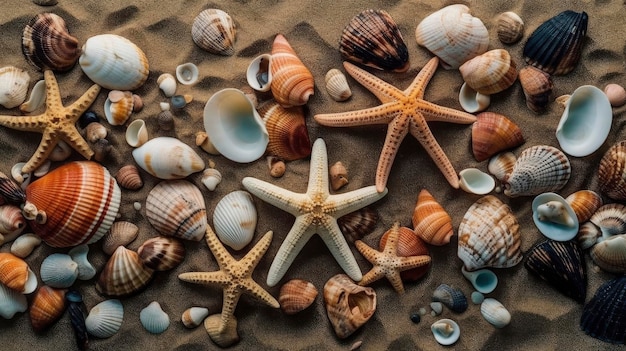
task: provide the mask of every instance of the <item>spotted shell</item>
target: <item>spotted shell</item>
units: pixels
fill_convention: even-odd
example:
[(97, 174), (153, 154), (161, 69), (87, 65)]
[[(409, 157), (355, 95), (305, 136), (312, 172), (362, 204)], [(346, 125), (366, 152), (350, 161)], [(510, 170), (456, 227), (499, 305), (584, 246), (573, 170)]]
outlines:
[(55, 322), (59, 318), (61, 317), (66, 307), (64, 296), (65, 296), (66, 289), (56, 289), (46, 285), (39, 288), (35, 294), (29, 310), (31, 324), (35, 332), (41, 332)]
[(626, 276), (621, 276), (610, 280), (601, 285), (592, 298), (583, 308), (580, 323), (581, 329), (587, 334), (593, 337), (606, 342), (623, 344), (626, 343), (626, 322), (623, 317), (626, 312)]
[(314, 80), (312, 74), (299, 58), (294, 50), (283, 35), (279, 34), (275, 38), (272, 47), (270, 69), (272, 78), (271, 85), (271, 90), (275, 100), (284, 107), (298, 106), (306, 104), (311, 96), (314, 92)]
[(151, 280), (154, 271), (143, 264), (137, 253), (120, 245), (109, 259), (101, 273), (96, 284), (96, 290), (104, 295), (113, 296), (124, 296), (132, 294), (144, 288)]
[(484, 112), (477, 115), (477, 120), (472, 126), (472, 151), (476, 160), (480, 162), (485, 160), (498, 153), (505, 150), (517, 147), (525, 142), (525, 140), (520, 128), (515, 123), (505, 116), (494, 112)]
[(449, 243), (451, 238), (454, 234), (452, 226), (452, 219), (446, 211), (426, 189), (422, 189), (419, 193), (412, 217), (412, 221), (415, 233), (426, 242), (433, 245), (440, 246)]
[(282, 285), (280, 291), (278, 300), (281, 308), (286, 314), (295, 314), (311, 306), (318, 294), (317, 288), (310, 282), (300, 279), (293, 279)]
[(571, 174), (571, 168), (569, 160), (565, 154), (557, 148), (546, 145), (537, 145), (525, 149), (518, 157), (510, 174), (506, 175), (502, 181), (504, 186), (504, 194), (511, 197), (536, 195), (545, 192), (550, 192), (559, 190), (565, 186), (569, 179)]
[(516, 81), (518, 74), (516, 64), (507, 50), (501, 49), (494, 49), (477, 56), (467, 61), (460, 66), (459, 70), (463, 78), (467, 85), (477, 92), (487, 95), (495, 94), (508, 88)]
[(191, 32), (194, 43), (203, 49), (211, 53), (230, 56), (234, 54), (234, 45), (236, 37), (236, 26), (229, 14), (219, 9), (207, 9), (200, 12), (196, 17), (192, 25)]
[(40, 13), (31, 19), (24, 29), (22, 36), (22, 51), (28, 62), (40, 70), (49, 69), (56, 71), (66, 71), (72, 68), (75, 64), (81, 52), (79, 46), (78, 40), (74, 37), (70, 35), (65, 22), (62, 17), (52, 13)]
[(612, 199), (620, 201), (626, 200), (626, 140), (623, 140), (616, 143), (607, 150), (600, 161), (598, 172), (598, 180), (600, 191)]
[(269, 137), (269, 142), (266, 149), (267, 153), (278, 157), (286, 161), (291, 161), (308, 157), (311, 153), (312, 148), (306, 123), (303, 110), (300, 106), (285, 108), (275, 102), (270, 102), (264, 104), (259, 107), (258, 111), (265, 124)]
[(156, 271), (164, 271), (172, 269), (182, 262), (186, 253), (184, 245), (181, 241), (173, 237), (165, 237), (159, 236), (154, 238), (149, 239), (142, 244), (137, 251), (138, 254), (145, 266)]

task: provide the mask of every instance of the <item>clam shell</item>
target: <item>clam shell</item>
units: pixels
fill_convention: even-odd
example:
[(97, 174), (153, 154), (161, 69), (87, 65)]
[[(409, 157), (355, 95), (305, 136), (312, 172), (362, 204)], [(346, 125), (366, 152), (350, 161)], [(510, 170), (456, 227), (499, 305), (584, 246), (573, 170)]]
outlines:
[(600, 232), (598, 236), (602, 237), (598, 240), (606, 239), (614, 235), (626, 233), (626, 206), (622, 204), (614, 203), (601, 206), (590, 218), (590, 222), (597, 226), (598, 231)]
[(199, 70), (197, 66), (191, 62), (187, 62), (176, 67), (176, 77), (179, 82), (184, 85), (193, 85), (198, 81), (199, 77)]
[(231, 316), (226, 325), (223, 324), (221, 314), (214, 314), (204, 319), (204, 326), (206, 331), (209, 335), (211, 340), (221, 347), (225, 348), (237, 343), (240, 339), (237, 328), (238, 323), (235, 316)]
[(553, 240), (562, 241), (572, 240), (577, 234), (579, 229), (579, 223), (576, 214), (566, 200), (556, 193), (544, 193), (537, 196), (532, 202), (533, 220), (535, 224), (542, 234)]
[(22, 294), (28, 294), (34, 291), (37, 286), (37, 278), (24, 260), (10, 253), (4, 253), (0, 253), (0, 285), (3, 285), (10, 289), (12, 289)]
[(191, 307), (184, 311), (181, 317), (181, 320), (184, 326), (188, 328), (194, 328), (202, 324), (204, 320), (209, 314), (209, 309), (202, 307)]
[(125, 139), (128, 144), (132, 147), (138, 147), (144, 144), (148, 141), (149, 137), (148, 132), (145, 121), (141, 119), (136, 119), (128, 125), (125, 135)]
[(342, 59), (358, 63), (381, 70), (388, 70), (398, 72), (406, 72), (410, 66), (408, 50), (399, 28), (389, 13), (383, 10), (368, 9), (361, 12), (351, 19), (343, 30), (339, 43), (339, 49)]
[(28, 307), (28, 302), (25, 295), (17, 291), (7, 287), (7, 286), (0, 282), (0, 317), (7, 319), (13, 318), (15, 314), (26, 311)]
[(43, 283), (54, 288), (68, 288), (72, 286), (78, 277), (78, 264), (72, 260), (72, 259), (69, 255), (60, 253), (53, 253), (45, 258), (41, 264), (40, 271), (40, 276)]
[(19, 236), (13, 243), (11, 246), (11, 253), (20, 258), (24, 258), (31, 254), (36, 247), (41, 244), (42, 240), (36, 235), (31, 233), (27, 233)]
[(144, 266), (137, 253), (122, 246), (119, 246), (110, 258), (101, 272), (96, 285), (96, 289), (99, 293), (110, 296), (116, 296), (116, 297), (129, 295), (142, 289), (148, 284), (151, 279), (154, 271)]
[(606, 282), (598, 288), (592, 299), (583, 307), (580, 323), (581, 329), (587, 334), (593, 337), (606, 342), (624, 344), (626, 343), (626, 322), (623, 317), (626, 312), (626, 276), (621, 276)]
[(72, 68), (75, 64), (81, 52), (79, 47), (79, 43), (77, 39), (69, 34), (65, 21), (58, 15), (51, 13), (41, 13), (32, 18), (24, 28), (22, 36), (22, 51), (27, 61), (34, 66), (41, 70), (48, 69), (56, 71), (66, 71)]
[(193, 149), (178, 139), (171, 137), (157, 137), (150, 140), (141, 146), (132, 151), (133, 158), (138, 165), (147, 172), (156, 177), (162, 179), (178, 179), (186, 177), (191, 174), (205, 169), (205, 163)]
[(514, 12), (509, 11), (499, 14), (496, 20), (496, 30), (497, 36), (500, 41), (505, 44), (513, 44), (519, 41), (522, 37), (524, 33), (524, 23), (520, 16)]
[(468, 309), (468, 302), (466, 297), (462, 291), (458, 288), (452, 287), (446, 284), (440, 284), (434, 291), (432, 296), (432, 300), (436, 302), (441, 302), (446, 306), (452, 311), (457, 313), (461, 313)]
[(569, 204), (572, 208), (577, 217), (579, 223), (583, 223), (589, 220), (594, 213), (603, 205), (603, 201), (600, 195), (594, 191), (590, 190), (580, 190), (571, 194), (565, 199)]
[(92, 81), (106, 89), (115, 90), (135, 90), (144, 84), (147, 79), (149, 71), (149, 64), (146, 56), (141, 49), (129, 40), (121, 36), (113, 34), (102, 34), (88, 38), (82, 48), (82, 53), (79, 59), (79, 63), (83, 71)]
[(143, 185), (143, 180), (141, 176), (137, 167), (133, 164), (129, 164), (124, 166), (119, 169), (115, 176), (116, 180), (121, 188), (132, 190), (136, 190), (140, 189)]
[(520, 128), (515, 123), (505, 116), (494, 112), (483, 112), (477, 115), (477, 120), (472, 126), (472, 151), (476, 160), (480, 162), (485, 160), (505, 150), (514, 148), (526, 142)]
[(571, 168), (569, 160), (565, 154), (557, 148), (546, 145), (537, 145), (525, 149), (519, 156), (516, 161), (512, 171), (502, 179), (504, 187), (504, 194), (510, 197), (537, 195), (544, 192), (557, 191), (564, 187), (570, 178)]
[(554, 94), (553, 90), (554, 86), (551, 76), (547, 73), (539, 69), (532, 66), (528, 66), (519, 70), (518, 77), (522, 87), (526, 101), (527, 107), (536, 113), (540, 113), (546, 110), (549, 104), (554, 98)]
[(160, 89), (166, 97), (170, 97), (174, 95), (176, 91), (176, 80), (172, 74), (168, 73), (162, 73), (157, 79), (157, 83)]
[(325, 76), (325, 85), (327, 93), (331, 96), (332, 99), (338, 102), (344, 101), (350, 98), (352, 94), (351, 90), (346, 77), (339, 69), (333, 68), (328, 71)]
[(467, 83), (463, 83), (460, 89), (459, 94), (459, 102), (461, 106), (466, 112), (473, 113), (482, 111), (486, 109), (490, 104), (491, 99), (489, 95), (482, 94), (476, 91), (467, 85)]
[(476, 168), (466, 168), (459, 172), (459, 184), (460, 188), (469, 193), (482, 195), (486, 194), (490, 192), (494, 189), (495, 185), (495, 180), (488, 174)]
[(41, 332), (52, 324), (63, 315), (66, 305), (64, 296), (66, 291), (63, 289), (56, 289), (46, 285), (44, 285), (39, 288), (35, 294), (30, 307), (29, 312), (31, 324), (35, 332)]
[(543, 280), (563, 294), (582, 304), (586, 297), (587, 277), (586, 273), (584, 255), (579, 245), (574, 241), (562, 241), (546, 240), (534, 246), (528, 253), (524, 266), (530, 272)]
[(337, 274), (327, 281), (324, 287), (324, 298), (327, 314), (333, 328), (337, 337), (343, 339), (348, 337), (369, 320), (373, 315), (376, 309), (376, 293), (373, 288), (360, 286), (356, 284), (345, 274)]
[(605, 271), (618, 274), (622, 274), (626, 273), (626, 234), (622, 234), (618, 235), (615, 235), (605, 239), (593, 246), (590, 251), (590, 255), (595, 264)]
[(477, 56), (467, 61), (460, 66), (459, 70), (466, 84), (479, 93), (487, 95), (495, 94), (509, 88), (515, 81), (518, 75), (516, 65), (512, 59), (508, 51), (503, 49), (494, 49)]
[(114, 178), (109, 174), (108, 170), (97, 163), (89, 161), (75, 161), (63, 165), (48, 173), (43, 177), (29, 184), (26, 189), (26, 195), (27, 201), (33, 204), (40, 213), (45, 213), (46, 220), (42, 224), (40, 220), (30, 221), (31, 229), (50, 246), (57, 247), (68, 247), (75, 246), (85, 243), (90, 244), (100, 239), (109, 229), (117, 215), (120, 206), (121, 192)]
[[(426, 255), (430, 255), (429, 250), (425, 242), (415, 234), (413, 230), (407, 227), (399, 227), (399, 230), (397, 242), (396, 254), (401, 257), (417, 256)], [(399, 272), (403, 281), (416, 281), (418, 280), (427, 274), (430, 268), (430, 262), (426, 265)], [(391, 230), (387, 230), (381, 237), (379, 243), (379, 247), (380, 251), (383, 251), (386, 245)]]
[(124, 311), (121, 301), (117, 299), (108, 299), (110, 300), (105, 300), (92, 307), (85, 319), (85, 324), (87, 331), (89, 334), (98, 338), (108, 338), (116, 334), (120, 329), (123, 321)]
[(202, 11), (196, 16), (192, 25), (191, 32), (192, 38), (195, 44), (201, 48), (211, 53), (229, 56), (233, 55), (235, 51), (234, 46), (236, 35), (236, 26), (230, 15), (223, 11), (218, 9), (207, 9)]
[(612, 107), (620, 107), (626, 104), (626, 89), (620, 85), (615, 83), (611, 83), (606, 85), (603, 91), (606, 95)]
[(309, 70), (298, 57), (291, 46), (283, 35), (278, 34), (273, 42), (271, 54), (272, 58), (270, 66), (271, 74), (271, 90), (275, 100), (284, 107), (298, 106), (306, 104), (311, 95), (314, 93), (314, 80), (312, 74)]
[(460, 328), (458, 324), (454, 321), (450, 319), (441, 319), (431, 324), (431, 331), (435, 339), (439, 344), (444, 345), (452, 345), (459, 339), (460, 335)]
[(488, 195), (476, 201), (466, 212), (459, 226), (458, 233), (459, 237), (458, 244), (458, 256), (464, 263), (466, 270), (471, 271), (487, 267), (500, 268), (508, 268), (516, 265), (522, 260), (521, 245), (521, 239), (518, 222), (508, 205), (504, 204), (496, 196)]
[(598, 180), (600, 191), (612, 199), (620, 201), (626, 200), (626, 140), (623, 140), (616, 143), (607, 150), (600, 161), (598, 172)]
[(523, 52), (524, 59), (528, 64), (536, 67), (550, 74), (566, 74), (573, 70), (581, 56), (584, 39), (587, 29), (588, 16), (586, 12), (579, 13), (569, 10), (567, 10), (546, 21), (535, 30), (528, 39), (524, 47)]
[(208, 168), (203, 171), (202, 180), (202, 182), (208, 190), (213, 191), (216, 189), (217, 185), (221, 182), (222, 178), (221, 172), (214, 168)]
[(594, 224), (590, 222), (585, 222), (580, 225), (579, 231), (576, 238), (577, 242), (581, 248), (581, 249), (585, 250), (590, 248), (595, 245), (598, 240), (602, 234), (599, 228)]
[(306, 123), (302, 107), (285, 108), (275, 102), (270, 102), (259, 107), (258, 112), (262, 118), (269, 136), (269, 142), (266, 149), (267, 154), (276, 156), (286, 161), (291, 161), (308, 157), (311, 154), (312, 148)]
[(507, 174), (511, 173), (515, 164), (517, 157), (511, 152), (502, 152), (490, 158), (488, 165), (488, 171), (493, 175), (499, 180), (502, 181)]
[(170, 322), (169, 317), (166, 312), (164, 312), (161, 306), (157, 301), (152, 301), (148, 306), (141, 310), (140, 315), (140, 320), (143, 327), (149, 332), (153, 334), (160, 334), (164, 332), (169, 326)]
[(88, 259), (88, 255), (89, 249), (88, 245), (84, 244), (72, 248), (68, 253), (68, 254), (74, 262), (76, 262), (78, 270), (78, 279), (83, 280), (89, 280), (96, 275), (96, 270), (95, 268)]
[(422, 189), (419, 193), (412, 217), (412, 221), (415, 233), (426, 242), (433, 245), (440, 246), (449, 243), (452, 236), (454, 235), (451, 218), (445, 210), (426, 189)]
[(338, 161), (329, 168), (329, 172), (331, 187), (333, 191), (337, 191), (348, 183), (348, 173), (346, 168), (341, 161)]
[(132, 92), (128, 91), (111, 90), (104, 104), (104, 111), (107, 121), (112, 125), (124, 125), (133, 111), (134, 101)]
[[(467, 280), (471, 282), (473, 287), (482, 294), (487, 294), (493, 292), (497, 286), (498, 282), (498, 278), (491, 270), (487, 269), (481, 269), (474, 271), (468, 272), (463, 266), (461, 270), (463, 275)], [(474, 300), (473, 297), (472, 295), (472, 300)]]
[(21, 234), (26, 227), (26, 220), (22, 214), (21, 210), (19, 207), (12, 205), (0, 205), (0, 234), (5, 235), (5, 241), (11, 241), (6, 238), (14, 238)]
[(182, 262), (184, 260), (186, 251), (183, 243), (178, 239), (171, 237), (164, 237), (161, 236), (149, 239), (142, 244), (137, 251), (138, 254), (145, 266), (156, 271), (164, 271), (172, 269)]
[(376, 211), (370, 207), (365, 207), (361, 209), (350, 213), (338, 218), (337, 223), (341, 231), (349, 242), (353, 242), (364, 237), (366, 235), (373, 232), (378, 221), (379, 217)]
[(316, 287), (310, 282), (300, 279), (293, 279), (282, 285), (280, 290), (278, 299), (281, 309), (287, 314), (295, 314), (311, 306), (318, 294)]
[(150, 191), (146, 200), (146, 215), (150, 223), (159, 233), (187, 240), (199, 241), (203, 238), (206, 230), (207, 222), (206, 208), (203, 196), (198, 187), (191, 183), (185, 180), (172, 180), (160, 182)]
[(220, 240), (226, 245), (236, 250), (240, 250), (250, 243), (253, 237), (257, 222), (257, 213), (251, 194), (245, 191), (233, 191), (222, 198), (217, 204), (213, 213), (213, 225), (215, 232)]
[(85, 138), (89, 143), (94, 143), (101, 139), (106, 139), (108, 132), (105, 126), (98, 122), (91, 122), (84, 128), (85, 134)]
[(1, 68), (0, 69), (0, 105), (8, 109), (13, 108), (21, 104), (26, 98), (30, 81), (30, 77), (27, 71), (13, 66), (6, 66)]
[(509, 311), (497, 300), (493, 298), (485, 298), (481, 304), (481, 309), (480, 307), (481, 314), (485, 320), (497, 328), (503, 328), (509, 324), (511, 320), (511, 315)]
[(489, 35), (486, 27), (480, 19), (471, 15), (468, 7), (461, 4), (457, 4), (447, 6), (429, 15), (418, 24), (415, 34), (416, 38), (418, 44), (425, 47), (432, 53), (440, 58), (442, 67), (446, 69), (457, 69), (462, 64), (468, 60), (487, 51), (489, 42)]
[(139, 227), (133, 223), (126, 221), (117, 221), (112, 224), (109, 232), (103, 239), (102, 247), (104, 252), (108, 255), (112, 255), (119, 246), (125, 246), (134, 240), (137, 236), (139, 231)]

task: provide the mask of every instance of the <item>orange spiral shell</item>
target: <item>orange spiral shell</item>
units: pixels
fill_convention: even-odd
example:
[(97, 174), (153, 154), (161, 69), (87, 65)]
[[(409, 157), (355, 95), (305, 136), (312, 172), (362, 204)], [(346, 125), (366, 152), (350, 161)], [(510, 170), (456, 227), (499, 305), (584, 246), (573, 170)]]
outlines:
[(293, 49), (282, 34), (278, 34), (274, 40), (271, 53), (272, 57), (270, 68), (272, 77), (271, 88), (272, 93), (276, 101), (285, 107), (298, 106), (306, 104), (309, 98), (314, 92), (314, 80), (312, 74), (298, 57)]
[(445, 210), (425, 188), (419, 194), (412, 218), (415, 233), (425, 241), (430, 244), (440, 246), (449, 243), (453, 234), (452, 221), (450, 216)]

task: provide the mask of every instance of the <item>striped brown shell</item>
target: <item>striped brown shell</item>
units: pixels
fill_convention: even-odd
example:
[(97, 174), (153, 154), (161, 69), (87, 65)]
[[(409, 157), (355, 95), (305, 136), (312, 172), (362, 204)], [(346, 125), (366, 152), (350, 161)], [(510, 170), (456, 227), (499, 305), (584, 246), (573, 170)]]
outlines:
[(598, 175), (598, 179), (600, 191), (612, 199), (620, 201), (626, 200), (626, 140), (623, 140), (616, 143), (606, 151), (599, 164)]
[(52, 13), (41, 13), (31, 19), (24, 29), (22, 37), (22, 51), (28, 62), (41, 70), (47, 69), (51, 69), (55, 71), (66, 71), (70, 69), (74, 66), (80, 55), (81, 51), (78, 40), (74, 37), (70, 35), (65, 22), (60, 16)]
[(502, 182), (504, 186), (504, 194), (510, 197), (537, 195), (544, 192), (557, 191), (564, 187), (570, 178), (571, 172), (571, 166), (568, 158), (562, 151), (554, 147), (546, 145), (535, 145), (524, 150), (517, 159), (511, 173), (505, 176)]

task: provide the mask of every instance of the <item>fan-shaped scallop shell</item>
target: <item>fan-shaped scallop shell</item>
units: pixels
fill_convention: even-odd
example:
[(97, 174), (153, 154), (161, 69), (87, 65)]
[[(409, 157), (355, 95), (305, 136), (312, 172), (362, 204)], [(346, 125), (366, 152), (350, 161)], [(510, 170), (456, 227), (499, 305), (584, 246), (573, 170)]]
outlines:
[(203, 196), (197, 186), (185, 180), (169, 180), (160, 182), (150, 191), (146, 200), (146, 215), (149, 221), (155, 229), (164, 235), (168, 235), (187, 240), (199, 241), (203, 238), (206, 230), (207, 223), (206, 208)]
[(78, 277), (78, 264), (72, 260), (72, 259), (69, 255), (61, 253), (53, 253), (45, 258), (41, 264), (40, 271), (41, 280), (42, 280), (44, 284), (48, 285), (54, 288), (68, 288), (73, 285)]
[(299, 58), (291, 46), (283, 35), (278, 34), (275, 39), (272, 46), (270, 69), (272, 78), (271, 87), (272, 94), (277, 102), (285, 107), (298, 106), (306, 104), (311, 95), (314, 93), (314, 80), (312, 74)]
[(582, 53), (582, 47), (587, 30), (588, 16), (586, 12), (579, 13), (569, 10), (567, 10), (546, 21), (535, 30), (528, 39), (524, 47), (523, 54), (525, 60), (528, 64), (536, 67), (550, 74), (566, 74), (574, 69)]
[(69, 34), (65, 21), (58, 15), (51, 13), (40, 13), (31, 19), (24, 29), (22, 36), (22, 51), (28, 62), (41, 70), (48, 69), (56, 71), (66, 71), (72, 68), (75, 64), (80, 54), (79, 42), (76, 38)]
[(133, 111), (134, 101), (132, 92), (128, 91), (111, 90), (104, 104), (104, 111), (107, 121), (112, 125), (124, 125), (129, 118)]
[(532, 66), (528, 66), (519, 70), (518, 77), (522, 87), (526, 101), (527, 107), (536, 113), (541, 113), (547, 108), (549, 104), (554, 98), (554, 94), (553, 90), (554, 86), (551, 75), (539, 69)]
[(30, 77), (27, 71), (13, 66), (7, 66), (0, 68), (0, 105), (1, 105), (8, 109), (13, 108), (23, 103), (26, 98), (30, 81)]
[(213, 213), (213, 223), (215, 232), (221, 241), (226, 245), (236, 250), (240, 250), (252, 241), (257, 222), (257, 212), (251, 194), (245, 191), (240, 190), (231, 192), (222, 198), (217, 204)]
[(441, 302), (451, 310), (457, 313), (461, 313), (465, 311), (468, 307), (468, 302), (466, 297), (463, 292), (459, 289), (445, 284), (440, 284), (434, 291), (432, 296), (432, 300), (437, 302)]
[(344, 101), (350, 98), (352, 94), (352, 92), (346, 78), (345, 74), (341, 71), (335, 68), (328, 70), (325, 76), (325, 84), (327, 92), (331, 97), (334, 100), (338, 102)]
[(342, 59), (359, 63), (374, 68), (399, 72), (405, 72), (410, 67), (408, 50), (397, 24), (389, 14), (383, 10), (368, 9), (361, 12), (351, 19), (343, 30), (339, 43), (339, 49)]
[(494, 112), (482, 112), (476, 116), (477, 120), (472, 126), (472, 149), (474, 156), (477, 161), (483, 161), (500, 152), (509, 149), (514, 148), (526, 142), (520, 128), (515, 123), (505, 116)]
[(623, 140), (616, 143), (608, 149), (600, 161), (598, 172), (598, 180), (600, 191), (612, 199), (620, 201), (626, 200), (626, 140)]
[(564, 187), (570, 178), (571, 168), (569, 160), (565, 154), (557, 148), (546, 145), (537, 145), (525, 149), (518, 157), (511, 173), (504, 177), (503, 182), (505, 195), (510, 197), (525, 196), (531, 196), (546, 192), (551, 192), (559, 190)]
[(374, 230), (378, 221), (379, 217), (376, 211), (368, 206), (361, 209), (350, 213), (338, 218), (337, 223), (341, 231), (349, 242), (354, 242), (354, 241), (362, 238)]
[(156, 177), (162, 179), (180, 179), (199, 171), (205, 169), (205, 164), (201, 157), (188, 145), (176, 138), (170, 137), (155, 137), (132, 151), (133, 157), (138, 165), (147, 172)]
[(521, 239), (518, 222), (508, 205), (504, 204), (496, 196), (488, 195), (477, 200), (466, 212), (459, 226), (458, 233), (459, 237), (458, 244), (458, 256), (463, 262), (468, 271), (489, 267), (498, 268), (508, 268), (516, 265), (522, 260), (521, 245)]
[(489, 95), (498, 93), (508, 88), (516, 81), (518, 73), (515, 62), (507, 50), (501, 49), (494, 49), (477, 56), (467, 61), (460, 66), (459, 70), (465, 82), (474, 90), (482, 94)]
[(159, 236), (147, 240), (140, 246), (137, 252), (145, 266), (156, 271), (164, 271), (172, 269), (182, 262), (184, 260), (186, 251), (183, 242), (173, 237), (165, 237)]
[(24, 260), (10, 253), (4, 253), (0, 253), (0, 284), (4, 285), (8, 288), (12, 289), (22, 294), (27, 294), (33, 292), (37, 286), (37, 279), (35, 275)]
[(115, 176), (116, 179), (119, 185), (123, 188), (131, 190), (136, 190), (140, 189), (143, 185), (143, 180), (140, 174), (138, 168), (134, 165), (130, 164), (124, 166), (119, 169)]
[(502, 181), (507, 174), (511, 173), (515, 164), (516, 156), (511, 152), (502, 152), (490, 158), (488, 165), (488, 171), (498, 180)]
[(62, 316), (66, 306), (64, 297), (66, 291), (63, 289), (56, 289), (46, 285), (39, 288), (35, 294), (29, 310), (31, 324), (35, 332), (41, 332)]
[(501, 13), (496, 20), (496, 28), (497, 36), (500, 41), (505, 44), (513, 44), (520, 40), (524, 33), (524, 25), (523, 21), (517, 13), (510, 11)]
[[(425, 242), (418, 236), (417, 236), (413, 230), (407, 227), (399, 227), (399, 230), (397, 242), (396, 254), (401, 257), (430, 255), (429, 250)], [(403, 281), (416, 281), (423, 277), (430, 270), (430, 264), (399, 272)], [(387, 243), (387, 239), (391, 232), (391, 228), (381, 236), (379, 243), (379, 250), (383, 251)]]
[(97, 291), (105, 295), (112, 296), (124, 296), (129, 295), (138, 291), (145, 287), (151, 279), (154, 271), (143, 264), (137, 253), (122, 246), (119, 246), (110, 258), (100, 274), (96, 286)]
[(161, 306), (157, 301), (152, 301), (148, 306), (141, 310), (140, 315), (140, 320), (143, 327), (149, 332), (153, 334), (159, 334), (164, 332), (169, 326), (170, 322), (169, 317), (166, 312), (164, 312)]
[(300, 279), (293, 279), (282, 285), (280, 291), (278, 300), (281, 308), (286, 314), (295, 314), (309, 307), (314, 301), (318, 294), (317, 288), (310, 282)]
[(626, 273), (626, 234), (621, 234), (617, 235), (614, 235), (601, 241), (593, 246), (590, 251), (590, 255), (595, 264), (605, 271), (618, 274), (622, 274)]
[(451, 218), (445, 210), (426, 189), (422, 189), (419, 193), (412, 217), (412, 221), (415, 233), (426, 242), (433, 245), (440, 246), (449, 243), (452, 236), (454, 235)]
[(112, 224), (109, 232), (103, 239), (103, 245), (102, 243), (103, 251), (108, 255), (112, 255), (119, 246), (125, 246), (134, 240), (137, 236), (139, 231), (139, 227), (132, 222), (124, 221), (117, 221)]
[(565, 200), (569, 203), (577, 217), (579, 223), (583, 223), (589, 220), (596, 211), (603, 205), (603, 201), (600, 195), (594, 191), (590, 190), (579, 190), (569, 195)]
[(196, 17), (192, 25), (191, 32), (194, 43), (203, 49), (211, 53), (229, 56), (235, 54), (234, 45), (236, 37), (236, 26), (230, 15), (223, 11), (218, 9), (207, 9), (200, 12)]
[(285, 108), (275, 102), (269, 102), (259, 107), (258, 111), (265, 124), (269, 137), (269, 142), (266, 149), (267, 154), (277, 156), (286, 161), (291, 161), (304, 158), (310, 156), (312, 148), (304, 115), (302, 108), (298, 106), (289, 108)]
[(75, 161), (61, 166), (28, 185), (26, 189), (26, 199), (36, 207), (40, 214), (45, 214), (46, 219), (42, 221), (37, 219), (29, 222), (32, 230), (50, 246), (57, 247), (68, 247), (75, 246), (85, 243), (89, 244), (97, 241), (108, 231), (116, 217), (120, 206), (121, 191), (115, 180), (104, 167), (97, 163), (89, 161)]
[(108, 299), (110, 300), (105, 300), (92, 307), (85, 319), (85, 324), (87, 331), (89, 334), (98, 338), (108, 338), (117, 333), (120, 329), (123, 321), (124, 311), (121, 301), (117, 299)]
[(580, 327), (588, 335), (606, 342), (621, 344), (626, 344), (626, 319), (623, 318), (626, 314), (626, 276), (620, 276), (604, 283), (596, 292), (591, 300), (584, 306), (580, 321)]
[(348, 337), (369, 320), (373, 315), (376, 309), (376, 293), (373, 288), (360, 286), (356, 284), (345, 274), (338, 274), (327, 281), (324, 287), (324, 298), (327, 314), (336, 335), (342, 339)]

